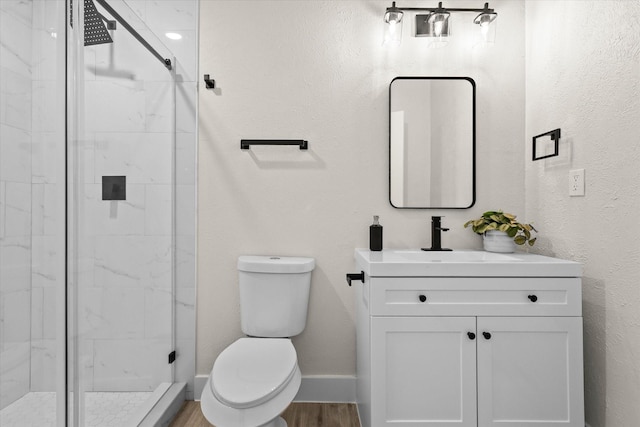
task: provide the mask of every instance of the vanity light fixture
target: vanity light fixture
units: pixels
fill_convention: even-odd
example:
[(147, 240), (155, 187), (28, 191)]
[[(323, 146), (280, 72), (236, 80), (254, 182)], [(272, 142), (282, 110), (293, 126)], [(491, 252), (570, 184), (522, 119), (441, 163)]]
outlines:
[(433, 37), (445, 41), (451, 34), (451, 24), (450, 15), (454, 12), (475, 12), (479, 13), (473, 21), (474, 23), (479, 25), (480, 32), (484, 41), (494, 41), (495, 37), (495, 22), (497, 15), (494, 9), (489, 8), (489, 4), (485, 3), (483, 8), (444, 8), (441, 1), (436, 8), (398, 7), (394, 1), (391, 7), (386, 9), (384, 20), (385, 22), (385, 36), (383, 45), (393, 44), (399, 45), (401, 41), (401, 33), (403, 12), (413, 11), (416, 12), (426, 12), (426, 14), (416, 14), (416, 20), (415, 37)]

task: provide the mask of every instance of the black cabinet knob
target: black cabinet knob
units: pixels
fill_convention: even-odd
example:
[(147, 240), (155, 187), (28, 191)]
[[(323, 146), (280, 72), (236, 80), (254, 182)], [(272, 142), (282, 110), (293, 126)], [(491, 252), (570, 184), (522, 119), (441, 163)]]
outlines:
[(483, 332), (483, 337), (487, 340), (491, 339), (491, 333), (487, 332)]
[(422, 303), (426, 302), (427, 299), (425, 295), (419, 295), (419, 298), (420, 302), (424, 302)]
[(467, 334), (470, 340), (474, 340), (476, 338), (476, 334), (472, 332), (468, 332)]
[(528, 295), (528, 299), (532, 302), (536, 302), (538, 299), (539, 298), (535, 295)]

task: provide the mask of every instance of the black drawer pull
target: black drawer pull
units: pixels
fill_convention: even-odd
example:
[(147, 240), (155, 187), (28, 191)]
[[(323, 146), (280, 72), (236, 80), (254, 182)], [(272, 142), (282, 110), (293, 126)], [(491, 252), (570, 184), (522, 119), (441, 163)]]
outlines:
[(468, 332), (467, 334), (470, 340), (474, 340), (476, 338), (476, 334), (472, 332)]
[(528, 295), (528, 299), (532, 302), (537, 302), (538, 298), (536, 295)]
[(487, 332), (483, 332), (483, 337), (487, 340), (491, 339), (491, 333)]
[(426, 302), (427, 298), (425, 295), (419, 295), (419, 298), (420, 302), (424, 302), (422, 303)]

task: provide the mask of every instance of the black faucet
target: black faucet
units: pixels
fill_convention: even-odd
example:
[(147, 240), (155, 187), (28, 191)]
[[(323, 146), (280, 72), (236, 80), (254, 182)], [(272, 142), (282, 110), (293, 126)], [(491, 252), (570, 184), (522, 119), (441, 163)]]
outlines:
[(441, 216), (432, 216), (432, 234), (431, 232), (432, 239), (432, 243), (431, 248), (422, 248), (423, 251), (450, 251), (453, 249), (442, 248), (441, 243), (441, 232), (445, 232), (449, 230), (449, 228), (443, 228), (441, 225)]

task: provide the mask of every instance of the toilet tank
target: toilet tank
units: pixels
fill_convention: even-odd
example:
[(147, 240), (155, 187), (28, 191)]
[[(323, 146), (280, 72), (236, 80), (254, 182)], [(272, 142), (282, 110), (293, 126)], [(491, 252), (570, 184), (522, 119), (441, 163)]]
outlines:
[(316, 263), (313, 258), (299, 257), (255, 256), (241, 256), (238, 260), (240, 299), (241, 323), (242, 330), (246, 335), (258, 337), (291, 337), (299, 334), (305, 329), (310, 289), (311, 273)]

